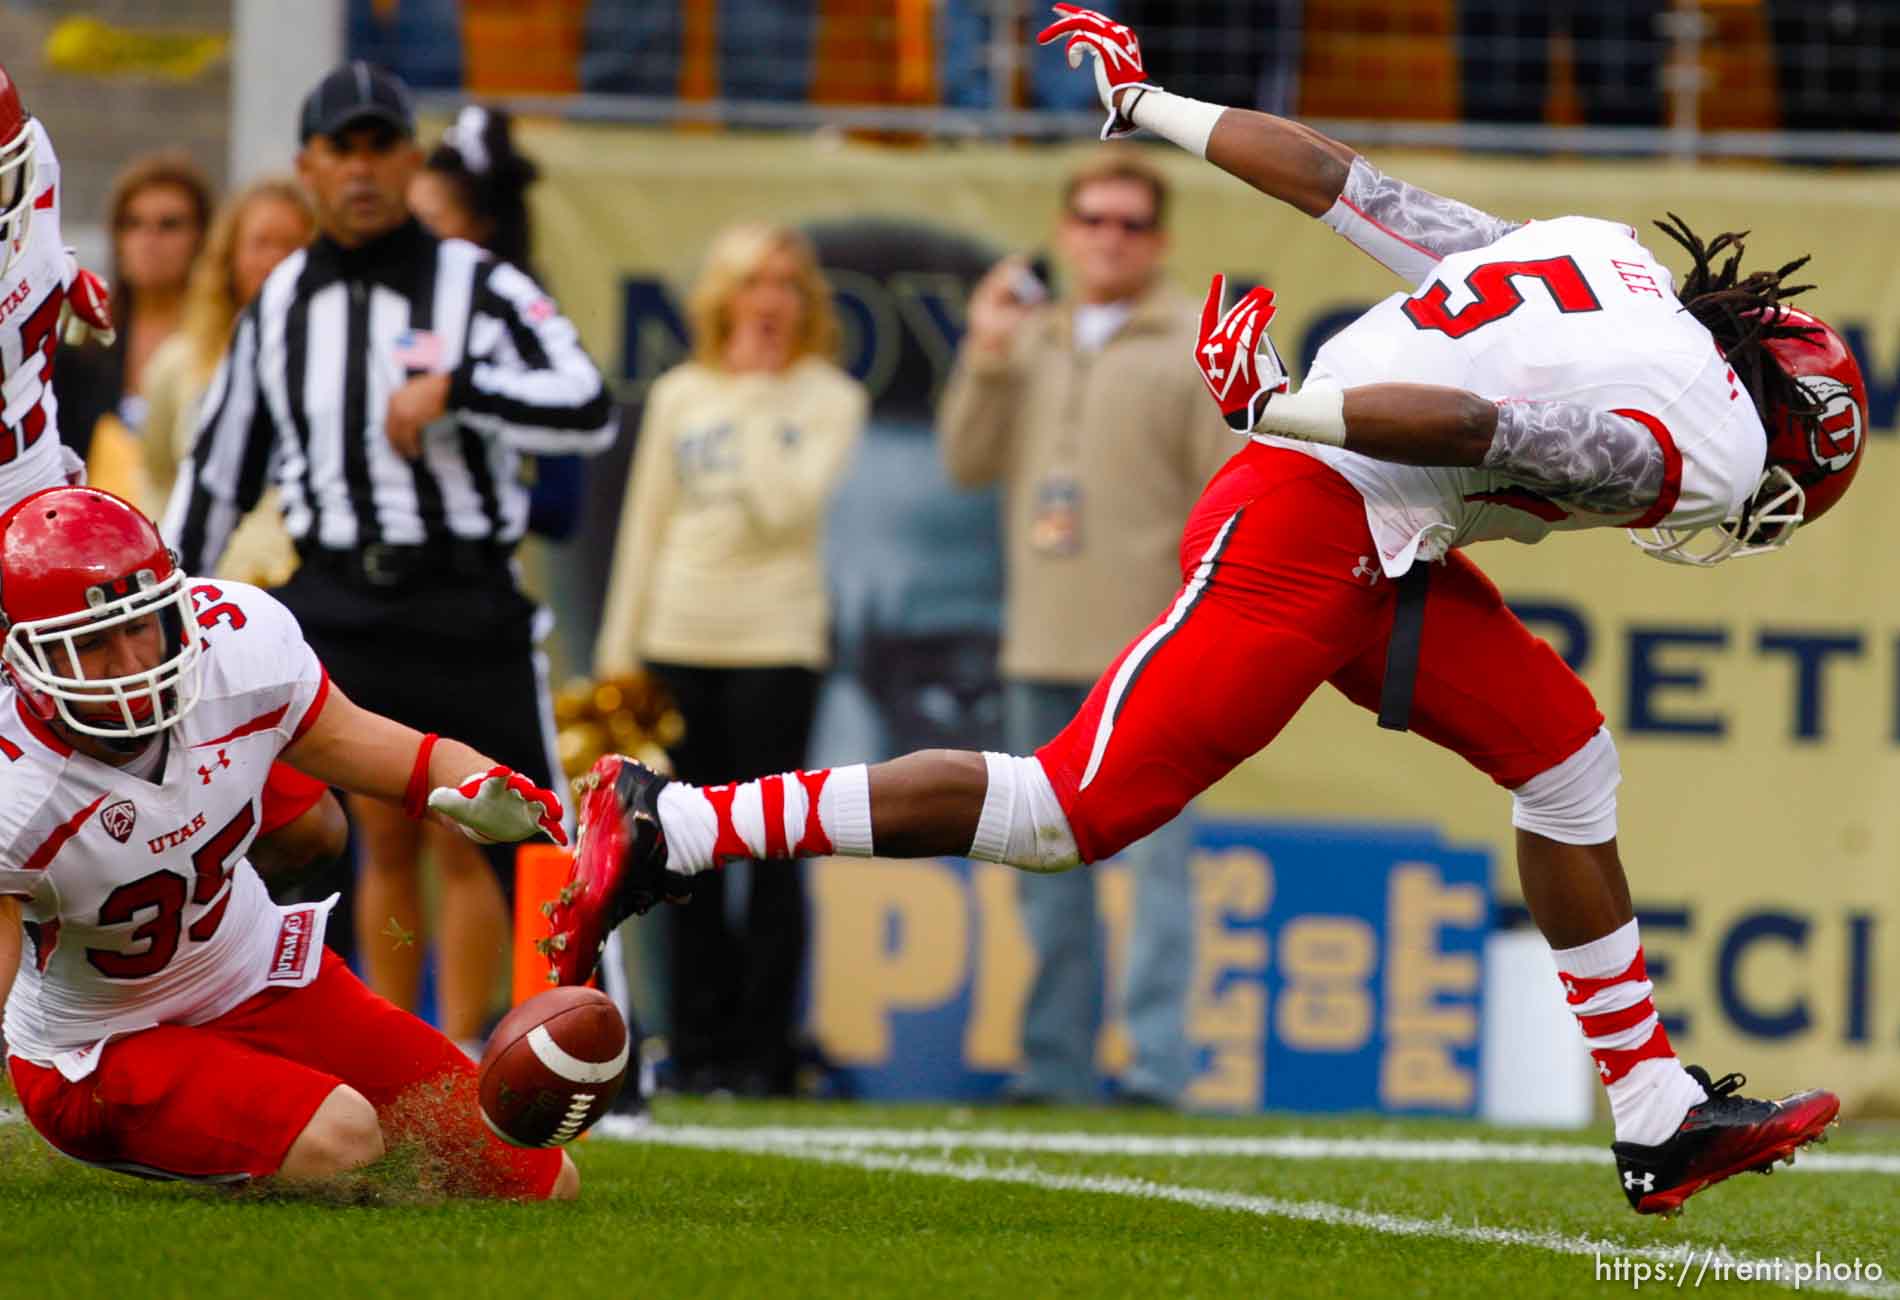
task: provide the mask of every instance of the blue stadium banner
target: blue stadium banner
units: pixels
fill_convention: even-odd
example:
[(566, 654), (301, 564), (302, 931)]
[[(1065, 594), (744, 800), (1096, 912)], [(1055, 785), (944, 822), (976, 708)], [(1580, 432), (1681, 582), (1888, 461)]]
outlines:
[[(1193, 1107), (1230, 1111), (1351, 1111), (1459, 1115), (1476, 1113), (1483, 940), (1491, 922), (1491, 854), (1451, 843), (1424, 826), (1337, 825), (1210, 819), (1198, 825), (1192, 875), (1196, 894), (1195, 970), (1186, 1022), (1196, 1067), (1185, 1101)], [(830, 859), (812, 864), (814, 935), (810, 1009), (813, 1029), (858, 1095), (869, 1100), (984, 1100), (996, 1097), (1020, 1063), (1021, 1013), (1032, 967), (1013, 868), (954, 860), (906, 862)], [(1099, 1036), (1098, 1066), (1111, 1076), (1128, 1060), (1125, 1027), (1111, 1015), (1130, 921), (1131, 885), (1125, 867), (1113, 860), (1094, 867), (1109, 968), (1105, 1001), (1112, 1010)]]

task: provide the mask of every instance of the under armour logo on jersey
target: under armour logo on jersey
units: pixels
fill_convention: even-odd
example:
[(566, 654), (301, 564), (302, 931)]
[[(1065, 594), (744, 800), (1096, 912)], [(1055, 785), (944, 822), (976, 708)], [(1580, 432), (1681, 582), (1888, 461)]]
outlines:
[(1368, 586), (1375, 585), (1381, 576), (1381, 571), (1373, 562), (1373, 557), (1362, 554), (1352, 570), (1352, 576), (1356, 579), (1363, 580)]
[[(209, 785), (214, 772), (213, 768), (209, 766), (202, 766), (197, 769), (204, 785)], [(218, 768), (228, 768), (230, 764), (225, 749), (219, 748), (215, 762)]]
[(1624, 1185), (1626, 1189), (1634, 1190), (1639, 1189), (1646, 1193), (1653, 1191), (1655, 1176), (1654, 1172), (1646, 1172), (1639, 1176), (1632, 1171), (1625, 1170), (1623, 1174)]
[(1599, 1060), (1597, 1063), (1597, 1069), (1600, 1076), (1605, 1079), (1609, 1078), (1612, 1072), (1608, 1064)]
[(1563, 985), (1568, 999), (1575, 1000), (1578, 993), (1577, 985), (1567, 976), (1563, 981)]

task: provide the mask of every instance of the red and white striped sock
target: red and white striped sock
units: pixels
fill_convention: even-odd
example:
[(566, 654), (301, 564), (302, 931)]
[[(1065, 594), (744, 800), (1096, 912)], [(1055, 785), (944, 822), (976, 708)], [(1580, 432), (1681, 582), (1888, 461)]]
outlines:
[(689, 875), (744, 858), (775, 860), (820, 855), (871, 856), (872, 840), (867, 767), (863, 763), (845, 767), (786, 773), (746, 782), (703, 787), (675, 781), (662, 788), (658, 802), (661, 825), (667, 839), (669, 869)]
[(1579, 947), (1553, 951), (1569, 1006), (1578, 1021), (1609, 1097), (1617, 1141), (1653, 1146), (1669, 1139), (1689, 1109), (1708, 1096), (1677, 1060), (1654, 1006), (1635, 919), (1609, 934)]

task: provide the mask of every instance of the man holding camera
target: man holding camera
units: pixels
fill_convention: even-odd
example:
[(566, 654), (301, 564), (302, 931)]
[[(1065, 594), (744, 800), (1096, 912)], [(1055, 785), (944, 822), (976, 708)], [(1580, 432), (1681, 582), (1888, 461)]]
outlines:
[[(1068, 178), (1055, 246), (1072, 285), (1058, 297), (1024, 256), (1006, 257), (978, 283), (969, 305), (969, 329), (938, 415), (942, 450), (951, 479), (970, 488), (999, 482), (1005, 491), (1006, 595), (1001, 667), (1005, 682), (1005, 744), (1013, 752), (1031, 752), (1074, 717), (1097, 674), (1178, 588), (1177, 546), (1182, 521), (1215, 469), (1239, 446), (1222, 421), (1211, 416), (1191, 356), (1196, 343), (1196, 306), (1165, 281), (1167, 181), (1138, 155), (1107, 146)], [(1125, 851), (1133, 882), (1132, 925), (1121, 997), (1133, 1054), (1117, 1096), (1132, 1103), (1174, 1104), (1190, 1072), (1183, 1015), (1193, 964), (1189, 820), (1181, 817)], [(1036, 952), (1036, 971), (1023, 1020), (1024, 1069), (1011, 1094), (1024, 1101), (1089, 1101), (1099, 1096), (1093, 1064), (1103, 989), (1102, 943), (1091, 872), (1022, 878), (1022, 899)]]

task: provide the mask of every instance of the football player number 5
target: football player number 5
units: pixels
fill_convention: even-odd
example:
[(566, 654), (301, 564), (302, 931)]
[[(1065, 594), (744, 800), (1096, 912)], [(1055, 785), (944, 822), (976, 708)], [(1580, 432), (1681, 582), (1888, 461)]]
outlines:
[(1569, 255), (1538, 260), (1489, 262), (1472, 269), (1464, 281), (1474, 300), (1454, 312), (1446, 309), (1452, 287), (1444, 281), (1433, 281), (1423, 293), (1406, 301), (1402, 309), (1417, 329), (1441, 332), (1456, 340), (1513, 313), (1526, 302), (1518, 281), (1529, 278), (1543, 282), (1557, 308), (1564, 313), (1595, 312), (1603, 307), (1576, 262)]
[[(143, 951), (129, 952), (92, 948), (87, 951), (87, 960), (102, 974), (113, 979), (136, 979), (151, 976), (163, 969), (177, 952), (182, 933), (193, 942), (207, 942), (216, 932), (229, 904), (228, 882), (235, 863), (237, 850), (256, 822), (254, 808), (248, 802), (237, 816), (192, 854), (194, 878), (190, 881), (170, 870), (158, 870), (113, 891), (100, 909), (98, 924), (103, 927), (132, 921), (143, 911), (153, 910), (153, 915), (131, 932), (130, 940), (147, 944)], [(186, 930), (181, 922), (188, 894), (192, 903), (200, 905), (216, 902)]]

